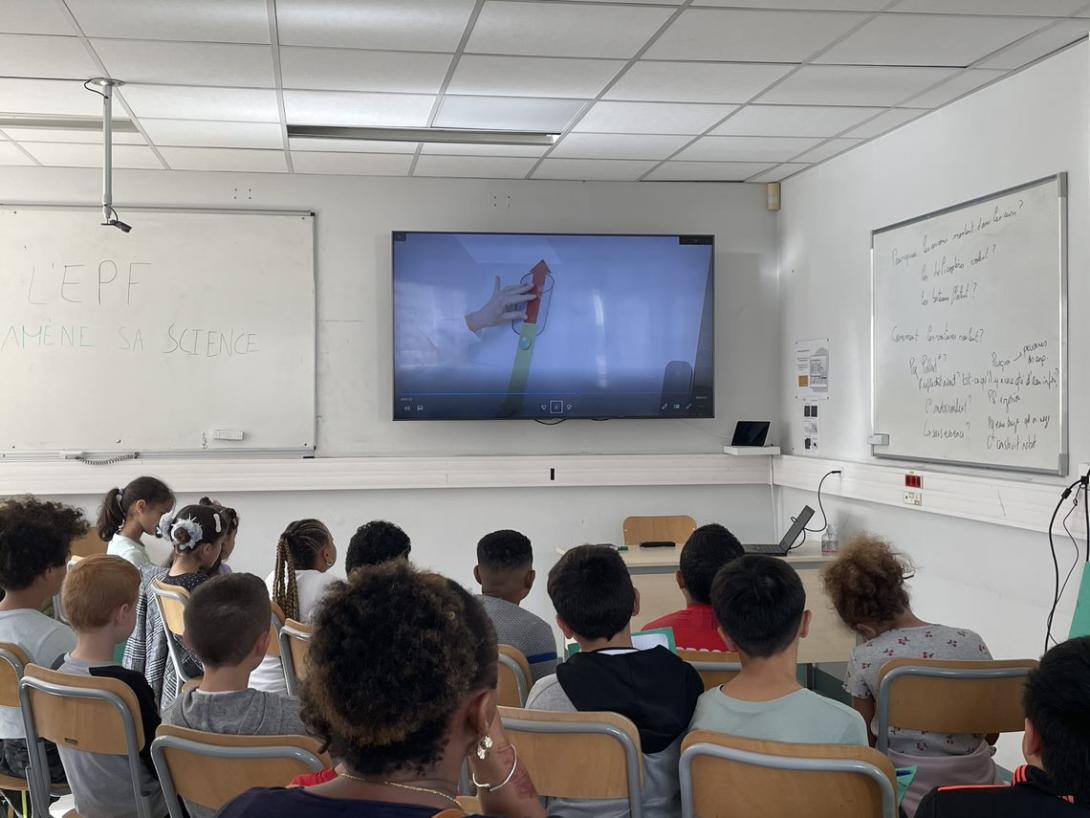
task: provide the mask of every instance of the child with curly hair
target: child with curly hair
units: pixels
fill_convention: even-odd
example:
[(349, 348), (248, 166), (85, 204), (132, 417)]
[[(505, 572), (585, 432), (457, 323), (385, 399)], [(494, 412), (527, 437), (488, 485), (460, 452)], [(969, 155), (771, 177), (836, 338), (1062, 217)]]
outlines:
[[(912, 572), (909, 565), (882, 540), (871, 535), (859, 535), (842, 548), (838, 557), (823, 570), (823, 583), (843, 622), (867, 640), (852, 650), (844, 686), (854, 705), (870, 726), (872, 745), (877, 726), (875, 718), (879, 671), (888, 660), (903, 658), (964, 660), (987, 660), (993, 658), (981, 637), (969, 629), (925, 622), (912, 612), (905, 582)], [(937, 784), (989, 784), (996, 781), (997, 770), (992, 760), (994, 737), (925, 732), (889, 728), (889, 756), (896, 767), (918, 767), (917, 775), (902, 804), (911, 818), (922, 796)]]

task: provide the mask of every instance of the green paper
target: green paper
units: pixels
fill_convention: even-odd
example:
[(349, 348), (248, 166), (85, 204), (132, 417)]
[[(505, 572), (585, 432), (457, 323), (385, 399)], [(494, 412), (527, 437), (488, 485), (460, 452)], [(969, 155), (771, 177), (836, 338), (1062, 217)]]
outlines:
[(915, 779), (918, 769), (915, 765), (908, 768), (899, 768), (895, 769), (896, 782), (897, 788), (896, 794), (898, 806), (902, 803), (907, 791)]
[(1081, 637), (1090, 635), (1090, 572), (1084, 568), (1076, 607), (1069, 634), (1069, 638)]

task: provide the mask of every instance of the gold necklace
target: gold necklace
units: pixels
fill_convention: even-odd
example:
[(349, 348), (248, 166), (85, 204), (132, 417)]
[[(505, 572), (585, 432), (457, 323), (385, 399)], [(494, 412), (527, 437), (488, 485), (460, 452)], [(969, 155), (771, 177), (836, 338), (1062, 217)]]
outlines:
[(433, 795), (449, 801), (456, 806), (460, 806), (456, 798), (439, 790), (390, 781), (375, 782), (359, 776), (344, 772), (340, 776), (353, 780), (372, 785), (379, 783), (383, 785), (406, 790)]

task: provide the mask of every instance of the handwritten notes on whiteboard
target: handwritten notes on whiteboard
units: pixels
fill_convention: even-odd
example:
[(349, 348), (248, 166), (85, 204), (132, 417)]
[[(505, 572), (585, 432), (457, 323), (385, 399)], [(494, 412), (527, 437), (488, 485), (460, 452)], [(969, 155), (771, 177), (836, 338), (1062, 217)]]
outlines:
[(1053, 472), (1066, 470), (1066, 434), (1064, 426), (1065, 336), (1065, 177), (1061, 175), (874, 232), (872, 241), (874, 433), (889, 435), (889, 445), (874, 446), (875, 455)]

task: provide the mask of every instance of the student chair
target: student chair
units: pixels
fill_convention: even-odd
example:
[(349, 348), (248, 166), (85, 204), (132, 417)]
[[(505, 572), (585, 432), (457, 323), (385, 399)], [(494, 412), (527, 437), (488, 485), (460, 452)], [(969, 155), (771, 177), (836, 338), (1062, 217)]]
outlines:
[(71, 553), (73, 558), (80, 558), (100, 554), (105, 554), (108, 548), (108, 544), (100, 538), (96, 529), (92, 528), (83, 536), (73, 541), (71, 545)]
[(990, 734), (1022, 731), (1025, 727), (1022, 694), (1026, 676), (1039, 663), (1035, 660), (965, 661), (903, 658), (888, 661), (881, 666), (878, 678), (879, 691), (876, 706), (878, 722), (876, 748), (884, 754), (888, 749), (890, 727), (956, 734)]
[(673, 542), (679, 546), (683, 545), (697, 527), (694, 519), (687, 515), (678, 515), (674, 516), (628, 516), (623, 522), (623, 541), (626, 546), (637, 546), (644, 542), (665, 541)]
[[(133, 798), (140, 818), (155, 818), (156, 796), (141, 793), (141, 776), (142, 762), (139, 755), (145, 744), (139, 704), (134, 691), (120, 680), (63, 673), (31, 664), (25, 668), (20, 684), (20, 699), (31, 762), (28, 778), (35, 818), (49, 818), (49, 777), (43, 740), (51, 741), (66, 750), (116, 755), (127, 757), (132, 788), (127, 796)], [(126, 798), (126, 793), (118, 792), (119, 798)]]
[(299, 696), (302, 681), (307, 677), (307, 661), (309, 650), (309, 642), (314, 628), (289, 618), (284, 623), (279, 632), (279, 650), (283, 666), (288, 695)]
[(680, 776), (683, 818), (781, 818), (795, 815), (810, 818), (897, 818), (895, 772), (889, 760), (872, 748), (841, 745), (792, 744), (744, 739), (699, 729), (688, 735), (681, 745)]
[(156, 579), (150, 586), (166, 635), (166, 641), (169, 655), (181, 687), (192, 678), (184, 669), (181, 641), (185, 632), (184, 613), (190, 597), (189, 592), (182, 587), (164, 583)]
[(501, 644), (498, 647), (498, 670), (497, 703), (502, 706), (517, 708), (524, 707), (531, 685), (531, 675), (528, 662), (523, 653), (512, 646)]
[(279, 642), (279, 638), (280, 632), (286, 620), (286, 616), (280, 606), (275, 601), (271, 603), (272, 612), (271, 616), (270, 637), (269, 643), (266, 652), (266, 657), (274, 657), (279, 659), (281, 654)]
[(170, 818), (187, 818), (182, 800), (215, 810), (249, 789), (256, 787), (283, 787), (298, 775), (317, 772), (332, 766), (331, 758), (321, 752), (318, 740), (305, 736), (241, 736), (217, 734), (162, 724), (151, 746), (151, 755), (163, 792)]
[(500, 707), (499, 712), (504, 729), (541, 796), (589, 800), (627, 799), (632, 818), (642, 818), (643, 762), (638, 731), (630, 720), (618, 714), (606, 712), (552, 712)]
[(681, 658), (693, 666), (699, 673), (703, 682), (705, 691), (710, 690), (728, 682), (741, 672), (740, 657), (735, 653), (700, 650), (678, 649), (676, 653)]

